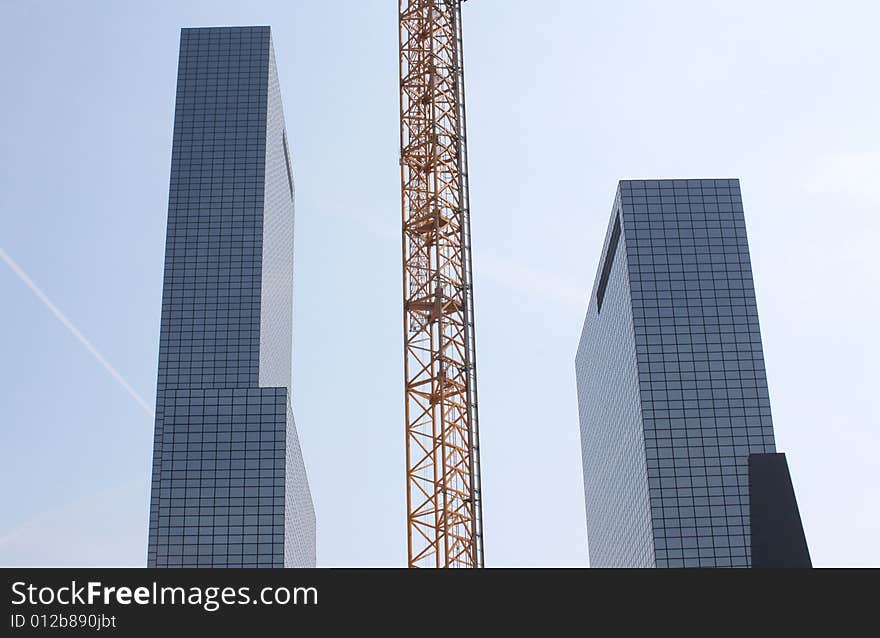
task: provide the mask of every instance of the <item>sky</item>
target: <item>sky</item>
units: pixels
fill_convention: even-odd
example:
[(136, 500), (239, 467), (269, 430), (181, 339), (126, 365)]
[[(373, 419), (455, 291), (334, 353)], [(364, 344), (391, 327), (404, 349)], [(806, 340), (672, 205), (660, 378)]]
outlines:
[[(470, 0), (463, 6), (486, 550), (487, 566), (587, 566), (588, 560), (573, 358), (619, 178), (741, 178), (777, 443), (787, 456), (814, 565), (880, 567), (880, 449), (877, 240), (880, 227), (880, 122), (877, 116), (880, 4), (862, 1), (680, 1)], [(296, 180), (293, 404), (318, 520), (318, 566), (404, 566), (406, 558), (399, 172), (397, 9), (395, 0), (155, 2), (0, 0), (0, 75), (4, 80), (0, 112), (0, 249), (32, 282), (29, 287), (5, 258), (0, 269), (0, 565), (145, 566), (153, 421), (137, 396), (153, 407), (177, 54), (180, 27), (271, 24)]]

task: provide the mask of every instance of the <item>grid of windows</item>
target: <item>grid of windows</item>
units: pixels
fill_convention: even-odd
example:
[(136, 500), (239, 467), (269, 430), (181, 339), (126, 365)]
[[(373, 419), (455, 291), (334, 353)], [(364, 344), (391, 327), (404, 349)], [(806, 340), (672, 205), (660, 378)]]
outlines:
[(154, 482), (159, 498), (154, 538), (155, 567), (283, 567), (285, 475), (285, 440), (287, 417), (286, 388), (257, 388), (253, 389), (166, 390), (158, 410), (154, 447), (158, 467)]
[[(589, 557), (591, 567), (654, 567), (654, 553), (647, 483), (636, 352), (633, 337), (632, 316), (626, 268), (626, 246), (619, 243), (620, 221), (615, 213), (604, 247), (601, 272), (596, 287), (603, 287), (607, 294), (593, 296), (576, 357), (576, 368), (586, 509), (588, 523)], [(602, 313), (598, 313), (598, 300), (603, 297)], [(614, 211), (620, 208), (617, 200)]]
[(182, 29), (174, 126), (160, 342), (159, 389), (182, 387), (215, 387), (256, 386), (258, 376), (262, 222), (265, 170), (269, 40), (269, 28)]
[[(273, 51), (270, 47), (267, 129), (266, 182), (264, 205), (263, 277), (261, 302), (260, 363), (260, 386), (291, 386), (292, 328), (292, 303), (294, 218), (293, 207), (294, 187), (279, 84)], [(284, 561), (286, 566), (314, 566), (316, 562), (315, 532), (315, 514), (288, 392), (286, 447), (286, 473)]]
[[(648, 485), (657, 566), (750, 566), (748, 454), (776, 451), (739, 182), (726, 180), (621, 181), (617, 196), (621, 204), (635, 347), (637, 356)], [(609, 400), (597, 386), (593, 401)]]
[(149, 566), (279, 567), (315, 565), (314, 513), (292, 414), (289, 392), (292, 330), (293, 204), (288, 160), (283, 149), (284, 123), (269, 27), (182, 29), (174, 127), (161, 325), (148, 558)]

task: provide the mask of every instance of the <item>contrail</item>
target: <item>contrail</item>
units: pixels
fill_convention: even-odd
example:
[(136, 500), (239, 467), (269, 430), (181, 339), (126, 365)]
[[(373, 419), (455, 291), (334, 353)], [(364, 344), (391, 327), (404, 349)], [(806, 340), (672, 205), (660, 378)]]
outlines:
[(97, 360), (136, 401), (150, 416), (155, 417), (152, 408), (116, 370), (110, 364), (92, 344), (52, 302), (36, 285), (14, 260), (0, 247), (0, 256), (13, 271), (44, 304), (52, 313), (86, 348)]

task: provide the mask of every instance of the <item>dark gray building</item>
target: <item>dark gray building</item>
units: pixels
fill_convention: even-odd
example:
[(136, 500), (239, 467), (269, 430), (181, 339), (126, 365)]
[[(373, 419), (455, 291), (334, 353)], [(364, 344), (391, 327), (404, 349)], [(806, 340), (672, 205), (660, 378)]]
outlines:
[(183, 29), (181, 33), (174, 126), (161, 321), (148, 554), (148, 566), (255, 567), (315, 566), (315, 517), (291, 406), (291, 380), (294, 190), (280, 91), (269, 27)]
[(736, 179), (702, 179), (698, 180), (620, 181), (576, 357), (576, 367), (590, 561), (592, 567), (751, 566), (749, 455), (775, 453), (775, 443), (740, 188)]

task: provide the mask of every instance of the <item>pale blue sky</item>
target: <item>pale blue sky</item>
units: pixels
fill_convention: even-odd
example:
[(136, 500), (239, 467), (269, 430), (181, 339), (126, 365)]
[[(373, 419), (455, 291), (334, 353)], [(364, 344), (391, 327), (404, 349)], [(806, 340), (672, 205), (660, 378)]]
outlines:
[[(618, 178), (739, 177), (742, 183), (778, 446), (787, 453), (815, 565), (880, 565), (880, 487), (877, 340), (880, 204), (879, 40), (880, 4), (861, 2), (470, 0), (464, 6), (487, 565), (587, 565), (586, 539), (573, 358)], [(388, 0), (241, 2), (0, 1), (0, 141), (0, 248), (5, 249), (148, 403), (154, 398), (178, 31), (183, 26), (268, 24), (272, 26), (297, 186), (294, 324), (294, 407), (317, 512), (319, 566), (405, 564), (396, 1)], [(0, 565), (144, 565), (153, 421), (6, 265), (0, 262)]]

